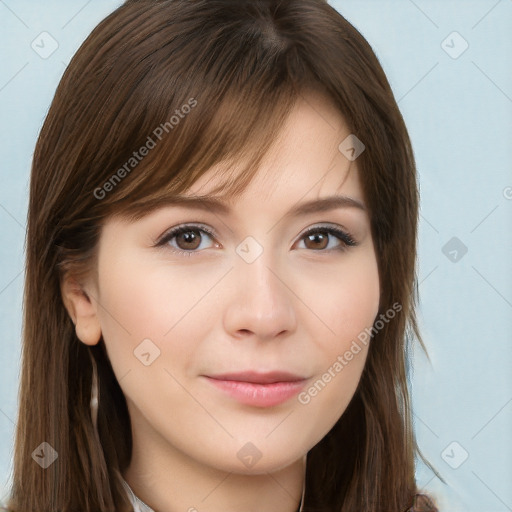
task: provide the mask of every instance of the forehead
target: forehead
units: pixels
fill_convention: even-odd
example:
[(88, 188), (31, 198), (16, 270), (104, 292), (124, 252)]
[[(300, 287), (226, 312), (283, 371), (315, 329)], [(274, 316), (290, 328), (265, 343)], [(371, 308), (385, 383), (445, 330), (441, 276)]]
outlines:
[[(362, 199), (362, 193), (356, 163), (349, 160), (339, 149), (339, 145), (351, 133), (342, 115), (333, 103), (323, 95), (313, 92), (306, 95), (301, 96), (291, 112), (278, 137), (263, 159), (255, 176), (239, 199), (243, 202), (256, 194), (260, 200), (287, 199), (311, 198), (339, 192)], [(224, 177), (224, 166), (220, 163), (212, 167), (191, 186), (186, 195), (208, 195)], [(245, 162), (241, 161), (229, 169), (236, 173), (238, 169), (243, 170)]]

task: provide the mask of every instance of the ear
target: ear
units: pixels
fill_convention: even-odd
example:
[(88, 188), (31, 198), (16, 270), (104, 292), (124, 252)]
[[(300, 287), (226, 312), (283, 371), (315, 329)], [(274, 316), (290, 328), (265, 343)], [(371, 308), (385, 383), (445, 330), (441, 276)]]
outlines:
[(101, 327), (96, 310), (96, 302), (92, 300), (80, 284), (72, 276), (65, 276), (61, 282), (61, 292), (64, 304), (75, 326), (77, 336), (85, 345), (96, 345), (99, 341), (101, 337)]

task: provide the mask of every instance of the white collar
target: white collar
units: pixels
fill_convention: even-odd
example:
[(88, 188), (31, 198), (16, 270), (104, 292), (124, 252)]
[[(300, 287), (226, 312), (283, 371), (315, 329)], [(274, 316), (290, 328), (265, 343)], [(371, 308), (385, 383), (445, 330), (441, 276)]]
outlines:
[(135, 512), (154, 512), (154, 510), (141, 500), (137, 497), (127, 482), (122, 478), (123, 487), (124, 486), (131, 503), (133, 506)]

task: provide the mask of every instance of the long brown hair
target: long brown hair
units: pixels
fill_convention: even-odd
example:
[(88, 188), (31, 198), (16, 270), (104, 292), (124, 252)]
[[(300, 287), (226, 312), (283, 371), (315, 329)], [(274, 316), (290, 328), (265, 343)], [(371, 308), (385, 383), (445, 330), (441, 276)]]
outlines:
[[(415, 270), (418, 204), (415, 163), (408, 133), (385, 75), (369, 44), (355, 28), (324, 0), (128, 0), (96, 27), (73, 58), (60, 83), (37, 142), (33, 161), (28, 218), (22, 366), (12, 488), (8, 508), (17, 512), (95, 512), (132, 510), (120, 479), (130, 460), (132, 439), (126, 401), (110, 365), (103, 341), (91, 348), (79, 341), (61, 298), (62, 277), (72, 274), (78, 281), (94, 269), (95, 251), (103, 221), (115, 213), (135, 219), (164, 204), (169, 197), (184, 191), (215, 164), (222, 163), (226, 178), (219, 190), (236, 196), (248, 184), (298, 98), (319, 90), (330, 99), (366, 148), (357, 161), (365, 197), (369, 207), (381, 287), (380, 314), (399, 302), (402, 311), (374, 334), (359, 386), (346, 411), (325, 438), (310, 450), (308, 458), (305, 510), (332, 512), (401, 512), (412, 506), (415, 493), (414, 458), (417, 449), (413, 434), (407, 378), (407, 346), (410, 339), (420, 339), (415, 317), (417, 295)], [(98, 415), (99, 438), (94, 430), (90, 411), (92, 369), (90, 354), (97, 362), (101, 397)], [(33, 461), (32, 453), (45, 441), (59, 454), (45, 470)], [(248, 164), (242, 173), (230, 173), (231, 165), (242, 160)]]

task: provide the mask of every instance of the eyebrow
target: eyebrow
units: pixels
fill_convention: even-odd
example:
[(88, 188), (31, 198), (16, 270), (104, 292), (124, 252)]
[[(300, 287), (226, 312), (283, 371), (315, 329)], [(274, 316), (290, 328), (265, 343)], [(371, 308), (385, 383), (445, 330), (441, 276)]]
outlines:
[[(366, 212), (366, 206), (360, 201), (350, 197), (341, 195), (335, 195), (322, 198), (310, 200), (296, 205), (289, 210), (284, 216), (286, 217), (297, 216), (302, 216), (315, 213), (329, 211), (340, 208), (356, 208)], [(166, 201), (166, 204), (198, 209), (226, 215), (230, 213), (230, 207), (223, 201), (214, 197), (175, 196)]]

